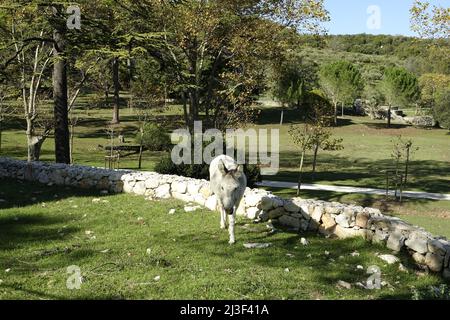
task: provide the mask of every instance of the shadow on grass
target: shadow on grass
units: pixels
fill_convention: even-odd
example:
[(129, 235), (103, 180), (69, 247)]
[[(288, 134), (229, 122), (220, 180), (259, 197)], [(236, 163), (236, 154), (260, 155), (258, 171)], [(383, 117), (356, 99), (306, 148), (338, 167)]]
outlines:
[[(290, 233), (282, 239), (269, 236), (264, 232), (256, 233), (238, 228), (239, 232), (238, 237), (238, 243), (233, 247), (225, 247), (221, 250), (211, 244), (210, 237), (205, 233), (200, 237), (194, 234), (186, 235), (181, 237), (183, 245), (188, 247), (187, 251), (202, 248), (206, 256), (216, 256), (222, 259), (240, 260), (245, 259), (246, 264), (272, 268), (272, 270), (283, 270), (287, 267), (299, 269), (291, 272), (304, 272), (308, 282), (316, 284), (318, 288), (336, 288), (336, 284), (341, 280), (352, 284), (354, 292), (364, 296), (372, 293), (372, 291), (355, 286), (355, 282), (360, 282), (365, 285), (369, 276), (364, 269), (356, 269), (357, 264), (368, 267), (369, 259), (374, 260), (376, 265), (383, 266), (383, 262), (373, 257), (376, 251), (388, 253), (387, 249), (380, 245), (372, 244), (360, 238), (352, 239), (328, 239), (313, 233)], [(411, 292), (408, 288), (404, 287), (398, 289), (391, 293), (388, 288), (384, 288), (377, 297), (380, 299), (411, 299)], [(269, 242), (273, 245), (267, 249), (242, 249), (242, 242)], [(402, 263), (412, 271), (417, 270), (411, 258), (405, 253), (400, 253), (399, 257)], [(382, 268), (382, 281), (384, 272), (388, 272), (390, 278), (398, 274), (398, 265)], [(301, 237), (305, 237), (311, 242), (306, 246), (301, 246), (300, 241)], [(402, 277), (409, 277), (408, 280), (402, 279), (404, 281), (412, 281), (413, 275), (403, 274)], [(427, 285), (418, 284), (416, 289), (426, 289)], [(245, 292), (245, 285), (240, 293), (244, 295), (252, 292)], [(359, 255), (350, 255), (357, 250)], [(440, 282), (440, 278), (436, 277), (435, 281)], [(218, 245), (227, 246), (225, 242)], [(197, 241), (191, 241), (193, 236)], [(283, 229), (283, 233), (288, 232)], [(325, 251), (329, 252), (328, 256)]]
[(22, 213), (19, 217), (13, 217), (9, 215), (6, 217), (0, 217), (0, 249), (5, 250), (14, 249), (32, 242), (50, 241), (63, 239), (72, 233), (79, 231), (75, 228), (65, 228), (63, 234), (59, 232), (60, 228), (59, 226), (55, 227), (55, 226), (70, 220), (68, 217), (62, 216), (61, 217), (49, 216), (44, 211), (35, 213), (23, 215)]
[[(282, 108), (278, 107), (273, 107), (269, 108), (264, 108), (260, 109), (260, 113), (258, 117), (255, 122), (255, 124), (262, 125), (278, 124), (280, 123)], [(295, 124), (304, 122), (304, 116), (300, 110), (289, 108), (285, 108), (283, 118), (283, 124)], [(348, 118), (338, 118), (338, 126), (346, 126), (354, 124), (352, 120)]]
[(399, 129), (409, 128), (412, 126), (405, 124), (397, 124), (391, 123), (390, 127), (389, 128), (387, 127), (387, 123), (380, 123), (362, 122), (361, 124), (373, 129)]

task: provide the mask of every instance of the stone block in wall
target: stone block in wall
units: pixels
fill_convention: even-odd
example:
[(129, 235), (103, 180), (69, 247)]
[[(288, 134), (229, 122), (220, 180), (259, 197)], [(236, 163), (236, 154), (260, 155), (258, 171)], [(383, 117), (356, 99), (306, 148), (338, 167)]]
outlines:
[(270, 196), (263, 196), (258, 206), (258, 208), (263, 209), (261, 210), (267, 211), (275, 208), (274, 201), (274, 197), (269, 195)]
[(386, 246), (390, 249), (397, 252), (401, 251), (402, 247), (403, 247), (405, 242), (405, 238), (403, 234), (399, 232), (391, 232), (388, 239), (387, 240)]
[(153, 189), (146, 189), (145, 194), (144, 194), (147, 198), (147, 199), (151, 200), (149, 199), (153, 199), (157, 198), (155, 196), (155, 190)]
[(64, 177), (67, 175), (63, 173), (62, 170), (54, 170), (49, 176), (49, 180), (55, 184), (56, 185), (64, 185)]
[(193, 197), (190, 195), (184, 193), (172, 192), (171, 193), (172, 197), (179, 200), (186, 202), (194, 202), (194, 197)]
[(342, 213), (341, 214), (335, 217), (335, 220), (338, 225), (344, 228), (350, 228), (351, 220), (351, 216), (347, 215), (349, 214)]
[(111, 192), (112, 191), (116, 193), (120, 193), (124, 191), (124, 182), (122, 181), (118, 181), (114, 182), (111, 188)]
[(322, 217), (322, 227), (325, 229), (329, 229), (333, 228), (336, 224), (336, 222), (334, 218), (333, 218), (331, 214), (325, 213), (324, 213)]
[(246, 214), (246, 209), (244, 201), (241, 198), (241, 200), (236, 211), (236, 215), (240, 216), (244, 216), (245, 218)]
[(205, 204), (205, 206), (209, 209), (213, 211), (216, 211), (217, 209), (217, 199), (215, 195), (211, 195), (206, 201)]
[(252, 193), (248, 193), (244, 198), (246, 207), (254, 207), (258, 206), (259, 203), (260, 205), (261, 200), (263, 197), (263, 195), (262, 194)]
[(203, 197), (203, 196), (199, 194), (194, 194), (196, 195), (191, 195), (196, 203), (201, 205), (204, 206), (205, 206), (206, 201)]
[(145, 185), (147, 189), (156, 189), (159, 185), (159, 181), (156, 177), (152, 177), (145, 180)]
[(366, 229), (367, 227), (368, 222), (370, 217), (368, 213), (363, 211), (357, 213), (355, 221), (355, 225), (361, 228)]
[(283, 207), (278, 207), (278, 208), (271, 210), (268, 213), (270, 219), (272, 219), (280, 217), (287, 214)]
[(325, 213), (329, 214), (329, 215), (333, 214), (335, 215), (339, 215), (343, 210), (343, 206), (341, 205), (330, 204), (326, 206), (325, 207)]
[(296, 213), (300, 211), (300, 207), (296, 204), (295, 203), (294, 201), (290, 200), (285, 200), (284, 203), (283, 207), (287, 212)]
[(146, 191), (145, 181), (137, 181), (133, 187), (133, 188), (132, 192), (139, 195), (144, 195)]
[(284, 200), (278, 197), (274, 196), (272, 198), (273, 209), (274, 208), (282, 207), (284, 203)]
[(419, 231), (415, 231), (410, 234), (408, 238), (405, 242), (405, 245), (411, 249), (422, 254), (425, 254), (428, 250), (428, 240), (427, 238), (423, 233)]
[(450, 266), (450, 251), (447, 251), (447, 252), (444, 259), (444, 267), (449, 268)]
[(39, 183), (45, 184), (49, 183), (50, 180), (46, 172), (42, 172), (38, 175), (38, 179)]
[(210, 190), (209, 185), (205, 185), (201, 186), (200, 190), (200, 194), (206, 199), (207, 199), (212, 195), (212, 191)]
[(260, 213), (258, 219), (259, 217), (260, 221), (265, 222), (269, 220), (269, 215), (267, 211), (262, 210)]
[(171, 185), (171, 191), (179, 194), (183, 194), (186, 193), (187, 189), (187, 183), (184, 181), (173, 181)]
[(443, 269), (444, 257), (441, 255), (430, 252), (428, 252), (425, 257), (425, 263), (431, 271), (438, 272), (439, 272)]
[(97, 183), (95, 187), (98, 189), (103, 190), (109, 190), (110, 184), (110, 182), (108, 178), (106, 177), (102, 177)]
[(379, 229), (377, 231), (376, 229), (371, 239), (373, 243), (380, 243), (385, 244), (387, 241), (389, 236), (389, 232)]
[(256, 207), (250, 207), (252, 208), (247, 208), (245, 215), (248, 219), (256, 219), (259, 215), (261, 211), (262, 210)]
[(333, 234), (339, 238), (342, 239), (352, 238), (357, 237), (361, 237), (365, 239), (367, 238), (367, 230), (361, 229), (345, 228), (337, 224), (334, 228), (334, 230)]
[(380, 210), (375, 208), (365, 207), (362, 211), (368, 213), (371, 218), (374, 217), (382, 217), (383, 215)]
[(92, 180), (91, 180), (87, 178), (84, 178), (78, 182), (78, 187), (82, 188), (83, 189), (89, 189), (93, 187), (93, 185)]
[(155, 197), (158, 198), (162, 199), (166, 199), (171, 197), (170, 188), (170, 184), (166, 183), (159, 186), (155, 190)]
[(187, 193), (194, 196), (198, 194), (201, 186), (200, 184), (195, 182), (196, 181), (189, 181), (187, 185)]
[(446, 249), (443, 243), (436, 239), (429, 239), (428, 242), (428, 251), (432, 253), (439, 254), (437, 255), (445, 256), (446, 252)]
[(376, 216), (375, 217), (371, 217), (368, 222), (367, 227), (372, 229), (374, 230), (379, 229), (386, 230), (384, 231), (391, 229), (391, 224), (389, 219), (385, 216), (380, 216), (382, 217)]
[(278, 221), (281, 225), (285, 226), (299, 230), (300, 228), (300, 219), (287, 215), (282, 215), (278, 220)]
[(136, 181), (124, 181), (123, 184), (123, 192), (128, 193), (132, 193), (134, 188), (135, 182)]
[(320, 205), (316, 206), (315, 206), (313, 210), (311, 215), (311, 219), (320, 224), (321, 219), (324, 212), (324, 206)]
[(412, 255), (412, 257), (416, 264), (421, 265), (425, 265), (425, 255), (421, 254), (417, 252), (414, 252)]

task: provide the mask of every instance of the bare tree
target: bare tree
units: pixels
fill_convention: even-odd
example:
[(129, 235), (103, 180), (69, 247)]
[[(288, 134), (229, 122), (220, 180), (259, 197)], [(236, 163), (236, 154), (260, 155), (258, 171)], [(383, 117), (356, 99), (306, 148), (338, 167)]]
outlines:
[[(17, 38), (18, 34), (14, 23), (12, 27), (11, 33), (15, 48), (17, 58), (20, 70), (20, 87), (22, 95), (22, 99), (24, 115), (26, 122), (26, 131), (28, 156), (27, 157), (28, 161), (38, 161), (40, 156), (41, 147), (45, 140), (49, 135), (53, 126), (50, 122), (45, 120), (40, 122), (45, 126), (39, 132), (37, 131), (39, 122), (38, 93), (40, 89), (43, 75), (46, 71), (51, 61), (54, 49), (45, 42), (39, 42), (30, 51), (35, 52), (30, 57), (26, 54), (29, 52), (19, 47)], [(44, 32), (42, 30), (38, 36), (42, 38)], [(31, 70), (29, 64), (31, 62)]]

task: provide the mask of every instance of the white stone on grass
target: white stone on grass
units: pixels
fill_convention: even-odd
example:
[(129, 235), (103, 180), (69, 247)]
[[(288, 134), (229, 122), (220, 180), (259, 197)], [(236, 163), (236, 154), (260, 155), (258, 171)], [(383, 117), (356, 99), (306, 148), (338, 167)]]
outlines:
[(243, 246), (248, 249), (261, 249), (270, 247), (273, 244), (269, 243), (244, 243)]
[(378, 257), (389, 264), (394, 264), (400, 261), (399, 258), (393, 255), (389, 254), (384, 254), (386, 255), (379, 255)]

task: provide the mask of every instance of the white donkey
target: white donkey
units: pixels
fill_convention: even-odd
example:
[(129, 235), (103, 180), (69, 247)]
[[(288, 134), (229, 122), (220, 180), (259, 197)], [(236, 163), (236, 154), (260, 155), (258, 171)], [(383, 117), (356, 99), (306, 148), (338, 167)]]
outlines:
[(234, 245), (235, 241), (234, 231), (236, 211), (245, 191), (247, 184), (247, 180), (243, 170), (243, 165), (238, 165), (231, 156), (221, 155), (212, 160), (209, 167), (210, 177), (210, 185), (212, 192), (216, 195), (220, 210), (221, 215), (220, 226), (222, 229), (226, 229), (226, 217), (229, 216), (229, 243)]

